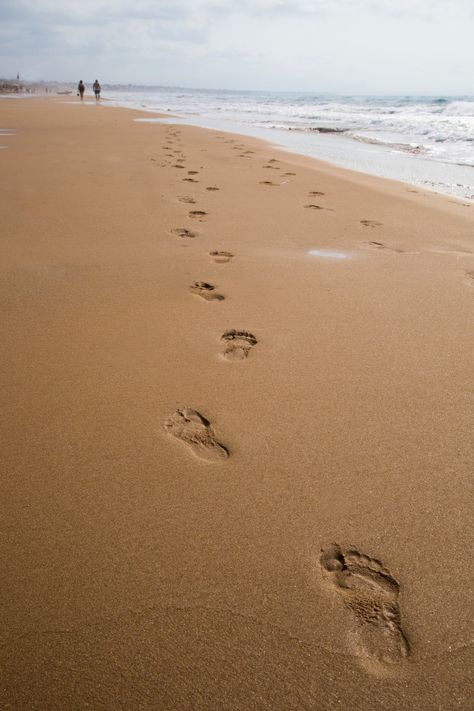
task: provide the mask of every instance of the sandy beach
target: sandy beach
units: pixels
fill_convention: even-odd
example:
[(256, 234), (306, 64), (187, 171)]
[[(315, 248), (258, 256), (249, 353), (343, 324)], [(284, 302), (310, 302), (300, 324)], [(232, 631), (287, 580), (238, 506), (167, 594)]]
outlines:
[(2, 214), (0, 275), (1, 331), (0, 386), (2, 394), (1, 460), (0, 707), (4, 709), (164, 709), (426, 711), (468, 710), (472, 661), (472, 511), (474, 355), (474, 205), (293, 155), (251, 138), (190, 127), (136, 122), (140, 112), (56, 99), (0, 100), (0, 127), (14, 133), (0, 135)]

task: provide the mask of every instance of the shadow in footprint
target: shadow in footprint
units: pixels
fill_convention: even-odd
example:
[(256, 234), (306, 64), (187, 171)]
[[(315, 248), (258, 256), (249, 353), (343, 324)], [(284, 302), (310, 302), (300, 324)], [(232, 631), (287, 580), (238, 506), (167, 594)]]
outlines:
[(225, 299), (223, 295), (216, 292), (214, 285), (204, 282), (200, 281), (196, 281), (189, 287), (191, 292), (199, 296), (208, 301), (221, 301)]
[(194, 218), (201, 218), (207, 215), (208, 213), (204, 211), (200, 210), (193, 210), (189, 212), (189, 217)]
[(199, 181), (195, 179), (191, 178), (183, 178), (183, 182), (196, 183), (200, 182)]
[(188, 173), (188, 175), (197, 175), (198, 173), (198, 171), (194, 170), (189, 170)]
[(197, 236), (196, 233), (191, 230), (188, 230), (187, 227), (175, 227), (177, 228), (173, 230), (173, 234), (178, 235), (178, 237), (183, 237), (191, 239)]
[(196, 233), (186, 228), (177, 228), (173, 230), (173, 233), (182, 238), (194, 238), (197, 236)]
[(272, 186), (276, 186), (277, 184), (270, 181), (260, 181), (260, 184), (265, 185)]
[(212, 251), (208, 254), (213, 257), (213, 261), (217, 263), (224, 263), (229, 262), (232, 257), (234, 256), (231, 252), (225, 251), (219, 251), (215, 250), (217, 251)]
[(240, 331), (234, 329), (227, 331), (221, 336), (221, 340), (225, 343), (225, 348), (223, 355), (226, 359), (234, 361), (237, 360), (244, 360), (248, 355), (252, 347), (258, 343), (257, 339), (252, 333), (245, 331)]
[(350, 643), (356, 656), (380, 663), (389, 664), (399, 663), (409, 655), (409, 646), (401, 628), (401, 616), (398, 602), (399, 592), (399, 584), (378, 561), (362, 554), (353, 548), (343, 551), (339, 545), (333, 544), (321, 551), (320, 562), (323, 574), (332, 584), (344, 603), (353, 614), (354, 626), (349, 632)]
[(209, 186), (205, 188), (207, 189), (205, 190), (210, 191), (219, 191), (220, 189), (219, 187), (215, 186)]
[(383, 225), (383, 223), (373, 220), (361, 220), (360, 223), (365, 226), (368, 227), (374, 228), (375, 227), (379, 227)]
[(371, 240), (363, 243), (363, 246), (373, 249), (384, 250), (391, 252), (398, 253), (404, 253), (404, 250), (396, 248), (390, 247), (383, 243), (378, 241)]
[(310, 196), (324, 196), (325, 194), (324, 192), (318, 191), (311, 191), (307, 194)]
[(210, 422), (197, 411), (187, 407), (176, 410), (176, 412), (165, 420), (164, 427), (167, 433), (175, 437), (187, 445), (195, 456), (208, 462), (214, 463), (221, 462), (229, 457), (229, 453), (228, 449), (218, 442), (213, 432)]

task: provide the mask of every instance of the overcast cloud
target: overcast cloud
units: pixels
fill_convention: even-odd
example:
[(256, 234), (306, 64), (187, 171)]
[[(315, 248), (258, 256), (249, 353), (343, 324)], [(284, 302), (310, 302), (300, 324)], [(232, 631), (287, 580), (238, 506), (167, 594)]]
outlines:
[(391, 93), (474, 94), (474, 0), (74, 0), (0, 0), (0, 76), (15, 76), (18, 71), (25, 79), (90, 80), (99, 77), (102, 82), (133, 83), (215, 88), (286, 90), (343, 93)]

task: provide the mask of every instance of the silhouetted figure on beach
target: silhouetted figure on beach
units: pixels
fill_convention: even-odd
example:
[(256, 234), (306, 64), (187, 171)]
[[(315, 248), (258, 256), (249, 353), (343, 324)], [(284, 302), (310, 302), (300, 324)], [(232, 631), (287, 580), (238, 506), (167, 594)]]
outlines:
[(85, 90), (85, 86), (82, 80), (80, 80), (78, 86), (78, 95), (80, 96), (81, 102), (83, 99), (84, 92)]
[(96, 79), (93, 85), (93, 89), (95, 96), (96, 100), (98, 101), (100, 98), (101, 87), (99, 81)]

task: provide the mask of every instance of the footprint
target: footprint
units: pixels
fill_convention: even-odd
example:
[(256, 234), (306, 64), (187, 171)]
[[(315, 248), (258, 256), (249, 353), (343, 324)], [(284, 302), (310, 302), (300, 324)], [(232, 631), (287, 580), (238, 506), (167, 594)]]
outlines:
[(474, 271), (466, 271), (465, 274), (468, 280), (469, 279), (474, 285)]
[(371, 247), (379, 249), (383, 249), (387, 247), (384, 244), (384, 243), (376, 241), (369, 241), (365, 243), (365, 244)]
[(370, 227), (379, 227), (383, 225), (383, 223), (373, 220), (361, 220), (360, 223), (365, 226)]
[(325, 194), (324, 192), (318, 191), (311, 191), (307, 194), (310, 196), (324, 196)]
[(193, 283), (190, 287), (190, 290), (194, 293), (200, 296), (204, 299), (208, 301), (221, 301), (225, 299), (225, 297), (219, 293), (215, 292), (215, 286), (202, 281), (198, 281)]
[(220, 190), (220, 188), (216, 186), (209, 186), (205, 188), (207, 189), (205, 190), (210, 191), (216, 191)]
[(200, 218), (206, 216), (208, 213), (204, 211), (200, 210), (193, 210), (189, 212), (189, 217), (194, 218)]
[(188, 175), (197, 175), (198, 173), (198, 171), (194, 170), (189, 170), (188, 173)]
[(283, 174), (286, 176), (296, 176), (296, 173), (292, 172), (287, 172)]
[(197, 202), (196, 201), (193, 197), (185, 196), (179, 196), (178, 199), (181, 202), (188, 204), (194, 204)]
[(225, 342), (226, 346), (223, 354), (226, 359), (231, 360), (244, 360), (248, 355), (251, 348), (258, 343), (256, 338), (252, 333), (245, 331), (238, 331), (233, 329), (228, 331), (227, 331), (221, 336), (221, 340)]
[(353, 614), (355, 626), (350, 635), (351, 640), (356, 656), (388, 664), (399, 663), (409, 655), (409, 646), (401, 628), (401, 616), (398, 602), (399, 592), (399, 585), (387, 569), (383, 568), (380, 562), (360, 553), (351, 547), (344, 552), (339, 545), (333, 544), (321, 551), (320, 560), (323, 575), (332, 583), (336, 591)]
[(319, 210), (323, 210), (324, 208), (318, 205), (314, 204), (308, 204), (304, 206), (307, 209)]
[(263, 165), (262, 167), (265, 169), (270, 169), (279, 170), (281, 169), (277, 166), (271, 165)]
[(260, 181), (260, 184), (265, 185), (274, 186), (277, 184), (270, 181)]
[(183, 238), (194, 238), (197, 236), (196, 233), (186, 228), (177, 228), (173, 230), (173, 233)]
[(271, 163), (279, 163), (280, 161), (276, 159), (270, 159), (266, 162)]
[(217, 250), (209, 253), (213, 258), (213, 260), (217, 263), (224, 263), (229, 262), (232, 257), (234, 256), (231, 252), (225, 251), (217, 251)]
[(178, 410), (164, 421), (164, 429), (171, 435), (177, 438), (190, 447), (194, 455), (206, 461), (214, 463), (221, 462), (229, 457), (229, 451), (221, 444), (216, 439), (212, 430), (210, 422), (197, 411), (187, 407)]
[(179, 164), (174, 164), (172, 167), (180, 169), (182, 169), (186, 166)]
[(199, 181), (195, 179), (191, 178), (183, 178), (184, 183), (185, 182), (194, 183), (198, 183)]
[(391, 252), (400, 253), (404, 253), (404, 250), (390, 247), (381, 242), (371, 240), (373, 241), (368, 241), (363, 243), (364, 246), (374, 249), (383, 249)]

